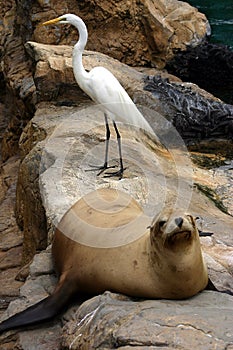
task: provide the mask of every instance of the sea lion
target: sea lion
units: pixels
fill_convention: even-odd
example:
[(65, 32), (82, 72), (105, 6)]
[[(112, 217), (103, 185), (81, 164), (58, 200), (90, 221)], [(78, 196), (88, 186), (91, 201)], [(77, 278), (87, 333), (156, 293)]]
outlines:
[(80, 293), (97, 294), (108, 290), (136, 297), (178, 299), (188, 298), (208, 287), (215, 290), (213, 284), (208, 279), (207, 268), (202, 255), (198, 231), (194, 220), (192, 216), (166, 209), (152, 221), (143, 211), (135, 200), (124, 192), (108, 188), (104, 188), (92, 192), (83, 197), (70, 208), (63, 217), (56, 228), (52, 249), (54, 263), (60, 277), (53, 294), (36, 304), (0, 323), (0, 332), (50, 319), (61, 312), (73, 295)]

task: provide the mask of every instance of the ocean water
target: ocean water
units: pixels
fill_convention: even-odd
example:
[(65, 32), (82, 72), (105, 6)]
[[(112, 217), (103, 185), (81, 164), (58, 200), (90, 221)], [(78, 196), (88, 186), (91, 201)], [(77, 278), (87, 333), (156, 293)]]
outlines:
[(187, 0), (188, 3), (197, 8), (200, 12), (204, 13), (210, 22), (212, 34), (211, 35), (211, 42), (219, 43), (230, 46), (233, 50), (233, 0)]

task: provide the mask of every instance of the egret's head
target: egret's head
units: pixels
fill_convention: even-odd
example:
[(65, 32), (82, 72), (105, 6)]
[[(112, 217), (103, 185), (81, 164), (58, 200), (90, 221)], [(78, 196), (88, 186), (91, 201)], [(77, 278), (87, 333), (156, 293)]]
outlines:
[(58, 24), (62, 23), (61, 24), (65, 23), (69, 24), (73, 24), (74, 25), (78, 23), (76, 22), (82, 21), (81, 18), (73, 14), (67, 14), (63, 15), (54, 19), (52, 19), (41, 24), (46, 26), (47, 25)]

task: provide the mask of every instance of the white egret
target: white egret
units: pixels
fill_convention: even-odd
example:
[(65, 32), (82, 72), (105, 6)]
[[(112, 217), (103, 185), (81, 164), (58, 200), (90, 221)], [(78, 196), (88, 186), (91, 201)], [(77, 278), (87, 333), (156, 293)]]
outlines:
[(76, 80), (81, 89), (94, 101), (98, 103), (104, 111), (106, 130), (106, 139), (105, 160), (103, 166), (95, 168), (100, 170), (99, 174), (103, 171), (108, 168), (108, 151), (109, 147), (110, 131), (108, 123), (108, 117), (111, 118), (117, 136), (120, 164), (120, 170), (109, 175), (117, 175), (121, 178), (124, 170), (121, 147), (121, 137), (116, 125), (116, 120), (141, 128), (153, 134), (152, 128), (149, 125), (132, 100), (116, 78), (110, 71), (103, 67), (94, 67), (89, 73), (84, 69), (82, 61), (82, 55), (88, 39), (88, 32), (85, 24), (81, 18), (73, 14), (66, 14), (54, 19), (44, 22), (43, 25), (47, 25), (64, 23), (73, 25), (79, 31), (79, 41), (74, 45), (73, 52), (73, 57), (72, 61), (74, 74)]

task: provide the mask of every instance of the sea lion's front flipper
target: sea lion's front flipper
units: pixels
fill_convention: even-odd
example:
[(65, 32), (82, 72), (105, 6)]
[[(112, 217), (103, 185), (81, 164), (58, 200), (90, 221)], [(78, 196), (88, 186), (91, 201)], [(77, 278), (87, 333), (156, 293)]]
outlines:
[(229, 290), (218, 290), (210, 279), (209, 277), (208, 282), (208, 283), (206, 287), (206, 290), (210, 290), (226, 294), (233, 296), (233, 292)]
[(68, 283), (62, 278), (60, 278), (59, 282), (53, 294), (33, 305), (23, 311), (16, 314), (7, 319), (0, 324), (0, 333), (11, 329), (18, 328), (23, 326), (27, 326), (38, 323), (43, 321), (47, 321), (51, 319), (62, 311), (67, 304), (71, 296), (70, 289)]

